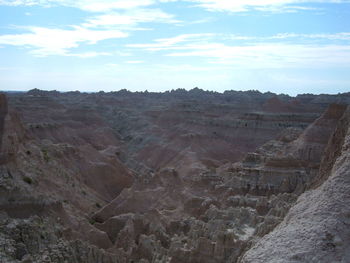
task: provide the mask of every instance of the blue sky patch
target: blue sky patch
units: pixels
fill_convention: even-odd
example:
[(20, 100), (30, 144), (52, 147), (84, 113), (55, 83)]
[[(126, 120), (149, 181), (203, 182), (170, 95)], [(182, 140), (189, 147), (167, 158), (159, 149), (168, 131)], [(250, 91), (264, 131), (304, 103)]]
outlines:
[(121, 89), (159, 91), (181, 88), (190, 89), (197, 86), (203, 89), (219, 91), (255, 89), (295, 95), (299, 93), (334, 93), (350, 91), (350, 1), (312, 0), (248, 0), (242, 1), (220, 0), (40, 0), (0, 0), (0, 84), (2, 90), (25, 90), (36, 88), (53, 90), (109, 91)]

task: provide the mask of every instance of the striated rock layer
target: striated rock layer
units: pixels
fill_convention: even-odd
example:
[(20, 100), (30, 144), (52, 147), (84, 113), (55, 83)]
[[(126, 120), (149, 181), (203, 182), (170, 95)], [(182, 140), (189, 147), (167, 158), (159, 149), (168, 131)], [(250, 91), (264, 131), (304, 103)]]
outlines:
[[(0, 95), (0, 244), (0, 262), (209, 262), (286, 262), (290, 261), (313, 262), (333, 258), (346, 263), (348, 247), (346, 232), (333, 232), (331, 221), (342, 231), (341, 221), (346, 223), (347, 206), (333, 204), (339, 188), (345, 203), (347, 186), (345, 176), (325, 187), (336, 174), (346, 174), (347, 159), (342, 157), (347, 150), (348, 114), (345, 104), (350, 102), (350, 94), (328, 95), (302, 95), (294, 98), (270, 93), (248, 92), (226, 92), (222, 94), (194, 89), (190, 91), (180, 90), (164, 93), (131, 93), (127, 91), (91, 94), (75, 92), (64, 93), (33, 90), (27, 93)], [(285, 245), (285, 251), (278, 246), (272, 249), (275, 239)], [(323, 250), (324, 240), (326, 248), (319, 253), (317, 243)], [(278, 250), (284, 251), (280, 260)], [(322, 226), (313, 226), (318, 221)], [(300, 252), (303, 243), (306, 249)], [(311, 231), (303, 230), (307, 226)]]
[(338, 126), (334, 136), (340, 136), (336, 141), (334, 138), (330, 141), (336, 144), (328, 146), (340, 149), (339, 155), (334, 155), (333, 151), (327, 151), (328, 156), (323, 160), (326, 161), (332, 159), (332, 169), (321, 170), (324, 182), (317, 188), (307, 191), (299, 197), (296, 203), (290, 210), (281, 224), (277, 227), (269, 234), (265, 236), (243, 255), (241, 262), (348, 262), (350, 258), (350, 187), (350, 109), (348, 109)]

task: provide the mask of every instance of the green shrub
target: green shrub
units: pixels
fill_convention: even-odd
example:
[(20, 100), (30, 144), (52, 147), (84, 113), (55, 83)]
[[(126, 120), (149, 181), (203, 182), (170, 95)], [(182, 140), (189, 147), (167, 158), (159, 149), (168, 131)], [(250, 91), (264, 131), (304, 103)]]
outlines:
[(29, 176), (24, 176), (23, 179), (23, 181), (29, 184), (32, 184), (33, 182), (32, 178), (28, 177)]
[(46, 149), (42, 149), (43, 157), (43, 159), (47, 162), (49, 162), (50, 158), (48, 154), (48, 151)]

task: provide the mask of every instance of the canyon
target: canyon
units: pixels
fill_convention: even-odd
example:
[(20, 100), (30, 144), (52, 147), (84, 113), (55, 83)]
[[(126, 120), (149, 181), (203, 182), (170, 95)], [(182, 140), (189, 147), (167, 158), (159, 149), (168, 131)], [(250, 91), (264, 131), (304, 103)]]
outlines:
[(0, 262), (85, 262), (98, 263), (130, 262), (209, 263), (232, 262), (350, 262), (350, 102), (350, 93), (331, 95), (302, 94), (295, 97), (255, 91), (227, 91), (223, 93), (211, 92), (195, 88), (188, 91), (181, 89), (161, 93), (120, 91), (91, 93), (46, 91), (36, 89), (25, 92), (0, 93)]

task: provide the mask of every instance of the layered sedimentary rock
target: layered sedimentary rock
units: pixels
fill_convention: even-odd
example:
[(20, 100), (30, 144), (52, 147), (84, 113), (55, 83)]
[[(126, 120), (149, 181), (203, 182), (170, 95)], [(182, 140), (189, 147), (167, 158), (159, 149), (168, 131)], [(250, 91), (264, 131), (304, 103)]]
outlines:
[[(9, 242), (16, 247), (18, 242), (23, 249), (20, 256), (15, 253), (3, 255), (1, 250), (2, 262), (13, 262), (9, 259), (20, 260), (26, 255), (30, 258), (35, 258), (35, 262), (61, 262), (58, 260), (69, 260), (70, 262), (94, 262), (94, 256), (104, 258), (104, 252), (89, 246), (94, 245), (101, 248), (108, 248), (111, 244), (107, 235), (96, 229), (89, 221), (88, 214), (93, 212), (120, 193), (123, 188), (131, 185), (133, 180), (131, 172), (119, 162), (112, 147), (118, 147), (100, 140), (97, 145), (107, 145), (102, 149), (88, 142), (95, 136), (95, 129), (91, 128), (93, 124), (85, 119), (87, 115), (83, 113), (83, 120), (68, 114), (64, 110), (51, 112), (48, 106), (43, 114), (44, 107), (36, 103), (31, 103), (29, 114), (35, 114), (30, 116), (36, 123), (28, 122), (22, 113), (11, 108), (4, 118), (4, 128), (1, 134), (2, 139), (0, 176), (0, 209), (4, 218), (1, 232), (5, 231), (5, 243)], [(28, 243), (24, 243), (6, 232), (9, 225), (13, 224), (14, 231), (22, 231), (17, 229), (17, 224), (31, 224), (31, 217), (53, 218), (51, 223), (61, 229), (60, 235), (56, 236), (48, 241), (37, 239), (32, 234), (35, 230), (31, 231), (27, 238), (38, 248), (33, 250)], [(56, 246), (60, 239), (63, 243), (61, 249), (55, 248), (57, 256), (49, 255), (46, 260), (39, 257), (45, 249), (49, 249), (48, 253), (53, 253), (48, 246)], [(77, 249), (82, 249), (82, 251), (69, 251), (70, 241), (79, 240)], [(89, 260), (84, 259), (83, 251), (93, 254)], [(49, 118), (51, 113), (58, 116), (51, 119), (51, 123), (45, 122), (45, 118)], [(70, 261), (70, 256), (75, 254), (79, 257), (75, 261)], [(103, 125), (99, 122), (96, 126), (103, 129)], [(112, 132), (104, 132), (107, 137)], [(108, 262), (117, 262), (110, 258)], [(62, 122), (66, 118), (68, 123)], [(95, 120), (90, 116), (89, 120)], [(69, 132), (64, 133), (67, 128)]]
[(5, 95), (1, 97), (0, 117), (3, 121), (0, 178), (0, 242), (10, 246), (0, 251), (1, 260), (5, 262), (133, 262), (234, 262), (240, 260), (254, 260), (254, 250), (262, 249), (259, 241), (275, 231), (297, 199), (303, 192), (317, 187), (326, 180), (345, 139), (337, 138), (345, 133), (344, 105), (330, 103), (350, 103), (348, 94), (329, 96), (304, 95), (294, 98), (270, 93), (248, 92), (226, 92), (222, 94), (195, 89), (190, 91), (179, 90), (165, 93), (131, 93), (127, 91), (108, 93), (87, 94), (76, 92), (64, 93), (35, 90), (29, 92), (9, 95), (7, 108)]
[[(115, 242), (116, 246), (124, 249), (128, 257), (140, 260), (139, 243), (142, 235), (152, 239), (153, 244), (148, 252), (149, 256), (145, 258), (150, 261), (167, 259), (171, 262), (229, 262), (236, 261), (241, 253), (249, 246), (251, 241), (256, 240), (270, 231), (281, 221), (298, 195), (307, 188), (317, 172), (322, 155), (318, 153), (327, 146), (327, 140), (322, 140), (322, 137), (331, 136), (335, 125), (346, 108), (338, 105), (332, 105), (303, 132), (293, 128), (283, 132), (276, 140), (266, 143), (255, 152), (248, 154), (242, 162), (221, 166), (215, 169), (203, 171), (190, 179), (173, 169), (166, 169), (152, 175), (148, 178), (140, 178), (131, 189), (124, 190), (116, 199), (96, 213), (93, 218), (98, 222), (97, 227), (106, 232), (112, 240), (123, 240), (123, 242)], [(315, 154), (309, 155), (302, 154), (305, 148), (315, 149)], [(316, 143), (308, 137), (310, 133), (319, 138)], [(138, 225), (136, 234), (129, 235), (135, 232), (135, 224)], [(152, 223), (158, 226), (150, 229)], [(129, 242), (125, 248), (125, 242)], [(158, 252), (152, 253), (152, 249)]]
[(324, 182), (320, 186), (306, 192), (299, 197), (296, 203), (290, 210), (281, 224), (269, 234), (264, 237), (245, 253), (240, 262), (348, 262), (350, 259), (349, 247), (350, 243), (350, 230), (349, 226), (350, 222), (350, 193), (349, 189), (350, 185), (350, 178), (349, 174), (350, 168), (350, 126), (350, 111), (348, 109), (339, 125), (335, 134), (337, 141), (333, 138), (329, 146), (340, 150), (339, 154), (334, 155), (333, 151), (327, 151), (328, 156), (323, 161), (328, 163), (331, 159), (332, 169), (321, 170)]
[(244, 160), (238, 163), (223, 166), (221, 170), (227, 173), (228, 182), (225, 184), (238, 190), (245, 188), (247, 193), (264, 194), (262, 195), (284, 192), (296, 192), (301, 193), (313, 180), (318, 173), (320, 163), (329, 139), (333, 133), (334, 129), (345, 110), (346, 106), (343, 105), (331, 104), (325, 112), (302, 132), (301, 129), (289, 128), (282, 132), (276, 140), (272, 140), (260, 147), (253, 153), (248, 153)]

